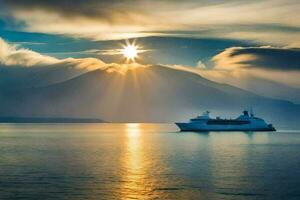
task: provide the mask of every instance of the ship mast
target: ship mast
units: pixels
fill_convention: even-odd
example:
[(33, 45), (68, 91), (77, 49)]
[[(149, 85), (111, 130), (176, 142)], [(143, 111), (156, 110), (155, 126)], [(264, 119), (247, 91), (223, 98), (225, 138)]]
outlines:
[(254, 117), (254, 115), (253, 110), (251, 105), (250, 110), (250, 116), (253, 117)]

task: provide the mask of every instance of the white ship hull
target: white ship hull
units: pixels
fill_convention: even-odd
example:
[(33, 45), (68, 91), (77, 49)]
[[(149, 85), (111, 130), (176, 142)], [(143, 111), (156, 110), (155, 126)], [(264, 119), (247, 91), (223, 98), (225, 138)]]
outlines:
[(242, 125), (212, 125), (193, 123), (176, 123), (176, 124), (180, 129), (182, 131), (199, 131), (203, 132), (210, 131), (275, 131), (275, 129), (274, 127), (269, 125), (263, 126), (254, 126), (250, 124)]

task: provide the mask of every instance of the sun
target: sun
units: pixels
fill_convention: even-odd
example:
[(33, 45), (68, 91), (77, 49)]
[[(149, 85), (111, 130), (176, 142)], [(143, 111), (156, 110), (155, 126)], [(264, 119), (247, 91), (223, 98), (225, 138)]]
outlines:
[(123, 54), (126, 59), (130, 61), (135, 61), (135, 60), (138, 56), (138, 47), (132, 44), (127, 44), (122, 51)]

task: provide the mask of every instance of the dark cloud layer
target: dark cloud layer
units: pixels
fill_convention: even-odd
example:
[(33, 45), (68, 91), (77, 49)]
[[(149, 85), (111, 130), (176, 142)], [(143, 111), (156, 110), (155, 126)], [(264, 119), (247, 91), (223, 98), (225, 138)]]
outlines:
[[(39, 10), (57, 13), (65, 18), (80, 17), (92, 19), (100, 19), (109, 23), (114, 23), (118, 20), (122, 20), (121, 15), (134, 21), (134, 18), (130, 18), (130, 16), (133, 12), (140, 13), (141, 11), (129, 9), (130, 8), (127, 0), (123, 1), (113, 0), (108, 1), (106, 0), (97, 1), (93, 0), (84, 0), (86, 1), (78, 0), (53, 0), (49, 1), (43, 0), (23, 0), (17, 1), (3, 0), (4, 4), (9, 8), (13, 10)], [(133, 0), (132, 2), (136, 1), (136, 3), (139, 1)]]
[(300, 73), (300, 48), (284, 48), (265, 46), (261, 47), (234, 47), (228, 48), (215, 56), (213, 58), (214, 67), (210, 69), (203, 69), (199, 72), (202, 76), (218, 82), (230, 84), (262, 95), (276, 97), (274, 98), (288, 99), (294, 102), (300, 102), (298, 93), (300, 86), (300, 79), (299, 81)]
[(97, 40), (109, 40), (153, 36), (153, 35), (195, 37), (218, 37), (223, 38), (261, 41), (265, 44), (288, 45), (299, 46), (299, 9), (300, 5), (299, 1), (293, 0), (282, 1), (274, 0), (249, 1), (231, 0), (218, 0), (214, 1), (204, 0), (189, 0), (185, 1), (173, 0), (98, 0), (72, 0), (20, 0), (16, 1), (6, 0), (0, 0), (0, 13), (11, 19), (10, 24), (15, 20), (17, 25), (14, 29), (31, 32), (58, 34), (69, 35), (73, 37), (82, 37)]
[(300, 70), (300, 48), (285, 48), (263, 47), (234, 47), (226, 50), (222, 53), (215, 57), (214, 60), (218, 62), (223, 60), (223, 61), (227, 60), (228, 61), (233, 60), (233, 62), (230, 62), (231, 64), (241, 66), (245, 68), (259, 68), (273, 70), (280, 70), (287, 71), (296, 70)]

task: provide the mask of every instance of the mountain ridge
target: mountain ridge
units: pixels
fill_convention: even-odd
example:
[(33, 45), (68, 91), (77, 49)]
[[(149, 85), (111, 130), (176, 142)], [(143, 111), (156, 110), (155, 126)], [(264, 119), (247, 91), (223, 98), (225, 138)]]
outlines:
[(124, 74), (116, 72), (108, 72), (99, 69), (82, 74), (64, 81), (41, 87), (33, 87), (23, 90), (5, 95), (5, 97), (0, 99), (0, 110), (4, 115), (20, 114), (28, 116), (49, 116), (62, 117), (66, 116), (75, 117), (102, 118), (106, 121), (117, 122), (171, 122), (187, 119), (200, 112), (206, 110), (210, 110), (219, 115), (224, 115), (233, 117), (244, 109), (252, 106), (257, 113), (268, 120), (284, 124), (295, 124), (289, 118), (293, 118), (296, 124), (300, 120), (297, 115), (300, 111), (300, 106), (288, 101), (263, 97), (236, 87), (211, 81), (197, 74), (157, 65), (156, 66), (144, 67), (129, 70)]

